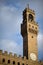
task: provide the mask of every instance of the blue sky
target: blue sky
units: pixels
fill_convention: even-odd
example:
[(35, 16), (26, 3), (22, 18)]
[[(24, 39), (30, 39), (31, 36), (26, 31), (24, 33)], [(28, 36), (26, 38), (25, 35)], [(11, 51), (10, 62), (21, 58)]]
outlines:
[(36, 22), (37, 21), (39, 25), (39, 29), (38, 40), (38, 49), (39, 59), (43, 59), (43, 14), (42, 16), (43, 12), (43, 0), (0, 0), (0, 50), (1, 48), (4, 52), (5, 50), (9, 52), (16, 53), (18, 56), (19, 54), (23, 56), (23, 39), (21, 35), (21, 28), (20, 27), (23, 19), (22, 18), (22, 12), (27, 6), (28, 3), (29, 5), (29, 7), (35, 11), (36, 16), (35, 17)]

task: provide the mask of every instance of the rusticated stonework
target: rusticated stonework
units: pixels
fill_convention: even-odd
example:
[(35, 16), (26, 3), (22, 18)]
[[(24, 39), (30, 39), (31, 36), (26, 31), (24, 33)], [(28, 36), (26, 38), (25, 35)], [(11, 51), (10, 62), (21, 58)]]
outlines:
[(2, 50), (0, 50), (0, 65), (43, 65), (43, 62), (38, 60), (38, 53), (37, 42), (38, 28), (38, 23), (34, 21), (36, 20), (34, 19), (35, 17), (35, 12), (29, 8), (25, 8), (25, 10), (23, 12), (23, 21), (21, 25), (21, 34), (23, 38), (23, 57), (19, 56), (18, 58), (16, 54), (12, 55), (11, 51), (8, 55), (7, 51), (5, 51), (4, 54)]

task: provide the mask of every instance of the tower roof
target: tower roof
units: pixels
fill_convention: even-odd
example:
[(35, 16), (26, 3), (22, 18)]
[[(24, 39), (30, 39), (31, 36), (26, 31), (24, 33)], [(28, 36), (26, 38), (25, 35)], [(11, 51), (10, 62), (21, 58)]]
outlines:
[(35, 11), (29, 8), (29, 4), (28, 3), (26, 8), (25, 8), (23, 12), (30, 12), (34, 14), (35, 16)]

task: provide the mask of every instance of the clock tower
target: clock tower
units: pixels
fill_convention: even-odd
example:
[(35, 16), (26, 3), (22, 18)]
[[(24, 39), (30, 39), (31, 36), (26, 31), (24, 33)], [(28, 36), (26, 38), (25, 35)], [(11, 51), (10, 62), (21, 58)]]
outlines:
[(28, 7), (24, 9), (23, 14), (23, 21), (21, 25), (21, 32), (23, 39), (23, 56), (26, 56), (27, 58), (27, 59), (36, 61), (37, 59), (38, 61), (38, 55), (37, 42), (38, 29), (38, 24), (35, 20), (35, 14), (34, 10), (33, 10)]

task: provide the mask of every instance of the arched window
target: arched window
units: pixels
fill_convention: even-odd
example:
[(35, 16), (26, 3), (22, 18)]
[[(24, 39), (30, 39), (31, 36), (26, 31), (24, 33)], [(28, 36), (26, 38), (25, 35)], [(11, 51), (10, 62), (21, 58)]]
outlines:
[(3, 58), (2, 62), (5, 62), (5, 59)]
[(19, 65), (20, 65), (19, 61), (18, 64)]
[(8, 60), (8, 63), (10, 63), (10, 60)]
[(13, 64), (15, 64), (15, 61), (13, 61)]
[(26, 65), (28, 65), (27, 63)]
[(33, 39), (33, 36), (32, 37)]
[(24, 65), (24, 64), (25, 63), (21, 64)]

